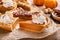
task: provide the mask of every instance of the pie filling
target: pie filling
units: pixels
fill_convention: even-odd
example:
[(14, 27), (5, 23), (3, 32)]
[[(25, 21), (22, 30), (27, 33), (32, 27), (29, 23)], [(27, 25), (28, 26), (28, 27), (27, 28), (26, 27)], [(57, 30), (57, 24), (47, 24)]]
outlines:
[(18, 10), (14, 12), (13, 13), (14, 17), (25, 16), (30, 17), (32, 15), (27, 12), (28, 11), (22, 10)]

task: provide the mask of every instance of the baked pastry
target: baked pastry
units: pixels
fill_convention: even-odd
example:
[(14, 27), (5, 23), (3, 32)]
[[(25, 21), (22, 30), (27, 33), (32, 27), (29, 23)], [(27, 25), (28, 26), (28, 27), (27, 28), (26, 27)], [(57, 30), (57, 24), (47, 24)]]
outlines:
[(1, 0), (0, 3), (0, 12), (4, 13), (4, 12), (17, 8), (17, 4), (15, 0)]
[(38, 13), (33, 14), (32, 16), (32, 20), (25, 21), (27, 20), (23, 21), (20, 21), (19, 25), (20, 23), (20, 29), (21, 29), (33, 32), (39, 33), (44, 31), (44, 29), (49, 27), (50, 25), (50, 19), (42, 15), (44, 14), (40, 13), (36, 12)]
[(18, 1), (17, 6), (20, 7), (21, 7), (25, 10), (30, 11), (31, 10), (31, 6), (29, 4), (22, 2)]
[(19, 17), (21, 19), (27, 20), (31, 20), (32, 18), (31, 12), (30, 14), (28, 11), (27, 11), (20, 8), (19, 10), (13, 12), (13, 16), (15, 17)]
[(31, 20), (32, 18), (31, 12), (30, 14), (28, 11), (27, 11), (21, 8), (18, 8), (10, 11), (6, 11), (10, 14), (13, 14), (14, 17), (19, 17), (19, 19), (27, 20)]
[(14, 30), (16, 26), (19, 21), (19, 18), (15, 18), (10, 15), (4, 14), (0, 16), (0, 28), (8, 31), (13, 31)]

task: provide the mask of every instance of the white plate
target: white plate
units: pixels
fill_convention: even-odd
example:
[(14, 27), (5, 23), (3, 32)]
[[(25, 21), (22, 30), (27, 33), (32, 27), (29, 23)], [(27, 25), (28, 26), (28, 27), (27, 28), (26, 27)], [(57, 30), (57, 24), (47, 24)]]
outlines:
[(44, 32), (37, 34), (39, 33), (34, 33), (21, 30), (15, 30), (12, 32), (7, 33), (3, 32), (0, 31), (0, 40), (15, 40), (23, 38), (36, 38), (34, 39), (39, 38), (44, 38), (50, 35), (51, 35), (56, 32), (58, 28), (56, 26), (54, 22), (52, 22), (52, 25), (48, 28), (43, 31)]

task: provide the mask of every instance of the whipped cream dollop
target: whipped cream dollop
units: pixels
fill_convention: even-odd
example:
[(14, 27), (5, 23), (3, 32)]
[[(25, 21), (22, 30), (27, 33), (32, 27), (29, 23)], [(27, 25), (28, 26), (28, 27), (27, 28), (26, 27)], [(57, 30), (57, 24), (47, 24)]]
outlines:
[(3, 4), (4, 7), (7, 8), (13, 6), (13, 0), (2, 0)]
[(7, 23), (11, 24), (13, 21), (8, 15), (4, 14), (5, 15), (1, 15), (0, 18), (0, 22), (3, 23)]
[(46, 17), (41, 13), (37, 13), (39, 14), (33, 14), (32, 17), (32, 22), (38, 24), (44, 24), (46, 21)]

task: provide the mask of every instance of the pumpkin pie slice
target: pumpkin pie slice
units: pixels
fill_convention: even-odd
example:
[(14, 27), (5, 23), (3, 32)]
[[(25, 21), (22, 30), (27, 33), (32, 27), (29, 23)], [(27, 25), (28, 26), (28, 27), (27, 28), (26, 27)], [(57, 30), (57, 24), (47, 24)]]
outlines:
[(39, 33), (44, 31), (44, 29), (49, 27), (50, 25), (50, 19), (47, 17), (41, 15), (43, 14), (33, 14), (32, 16), (32, 20), (30, 20), (20, 21), (19, 25), (20, 23), (20, 29), (22, 29), (28, 31)]
[(44, 25), (38, 24), (36, 24), (31, 21), (32, 20), (26, 21), (20, 21), (19, 25), (20, 23), (20, 29), (28, 31), (33, 32), (39, 33), (44, 31), (44, 29), (49, 27), (50, 23), (50, 21), (49, 20), (51, 19), (46, 19), (48, 20), (47, 23), (48, 24), (42, 24)]

